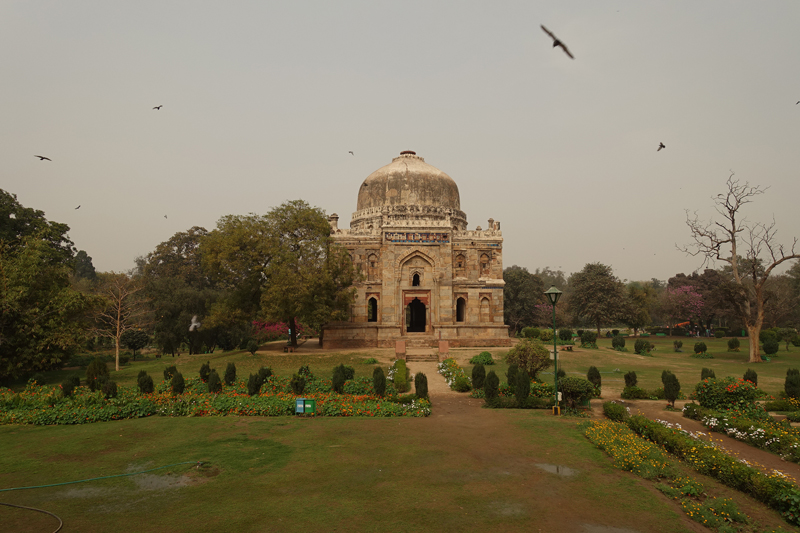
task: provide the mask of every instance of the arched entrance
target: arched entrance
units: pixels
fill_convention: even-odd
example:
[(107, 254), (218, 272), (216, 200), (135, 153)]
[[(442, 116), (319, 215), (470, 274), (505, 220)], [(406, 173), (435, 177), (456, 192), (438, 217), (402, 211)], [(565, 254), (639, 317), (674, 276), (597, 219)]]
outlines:
[(406, 306), (406, 322), (407, 332), (426, 332), (426, 305), (416, 297)]

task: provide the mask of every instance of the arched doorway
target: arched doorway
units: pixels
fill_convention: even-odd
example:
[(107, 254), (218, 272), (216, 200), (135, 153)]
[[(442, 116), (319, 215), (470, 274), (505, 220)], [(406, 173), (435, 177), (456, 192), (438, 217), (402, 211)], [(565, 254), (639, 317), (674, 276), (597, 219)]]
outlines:
[(456, 322), (464, 322), (466, 314), (466, 302), (464, 298), (459, 297), (457, 300), (456, 311)]
[(368, 313), (367, 311), (368, 322), (378, 322), (378, 312), (377, 301), (375, 297), (368, 299)]
[(426, 332), (426, 305), (416, 297), (406, 306), (406, 322), (407, 332)]

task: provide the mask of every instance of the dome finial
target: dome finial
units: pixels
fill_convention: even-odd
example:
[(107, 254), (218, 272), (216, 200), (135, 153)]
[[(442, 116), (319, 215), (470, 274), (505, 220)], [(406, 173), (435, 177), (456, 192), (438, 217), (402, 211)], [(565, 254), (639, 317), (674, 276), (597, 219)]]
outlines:
[(404, 150), (406, 151), (401, 151), (400, 155), (416, 155), (416, 152), (411, 150)]

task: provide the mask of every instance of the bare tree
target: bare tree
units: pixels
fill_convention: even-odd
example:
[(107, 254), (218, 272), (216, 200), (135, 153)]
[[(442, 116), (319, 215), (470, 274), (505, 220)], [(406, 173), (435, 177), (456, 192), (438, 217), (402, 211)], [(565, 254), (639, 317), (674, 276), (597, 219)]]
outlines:
[(141, 327), (145, 324), (148, 313), (145, 299), (141, 298), (139, 293), (143, 290), (143, 285), (138, 278), (133, 278), (127, 274), (111, 272), (100, 274), (101, 281), (99, 285), (98, 293), (105, 301), (105, 305), (101, 306), (95, 316), (95, 326), (92, 333), (99, 336), (115, 339), (116, 371), (120, 370), (120, 339), (126, 331)]
[(731, 173), (726, 183), (727, 192), (714, 196), (715, 208), (721, 219), (706, 222), (700, 221), (696, 212), (692, 218), (687, 211), (687, 222), (694, 242), (679, 249), (690, 255), (704, 257), (703, 266), (715, 261), (721, 261), (730, 265), (733, 292), (731, 303), (747, 330), (750, 344), (749, 363), (761, 362), (759, 350), (759, 336), (764, 320), (764, 306), (766, 298), (765, 285), (770, 275), (777, 266), (788, 260), (800, 258), (800, 254), (796, 253), (797, 237), (793, 239), (791, 247), (787, 249), (776, 241), (775, 220), (768, 224), (748, 222), (739, 211), (755, 197), (764, 193), (766, 189), (759, 186), (751, 186), (748, 182), (740, 183)]

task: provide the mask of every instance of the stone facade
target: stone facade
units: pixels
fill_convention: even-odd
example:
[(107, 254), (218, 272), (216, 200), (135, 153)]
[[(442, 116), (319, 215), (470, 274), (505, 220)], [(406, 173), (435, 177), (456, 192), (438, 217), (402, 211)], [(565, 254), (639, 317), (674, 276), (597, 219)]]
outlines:
[(391, 347), (398, 341), (405, 341), (408, 346), (436, 346), (438, 341), (449, 341), (450, 346), (487, 346), (510, 345), (511, 341), (503, 321), (503, 298), (502, 235), (499, 222), (490, 219), (486, 229), (467, 230), (466, 214), (461, 211), (458, 187), (451, 178), (410, 151), (406, 151), (387, 165), (368, 176), (359, 189), (357, 210), (352, 216), (350, 229), (339, 229), (337, 214), (330, 215), (331, 232), (336, 241), (347, 249), (362, 278), (356, 285), (357, 293), (349, 321), (330, 323), (324, 327), (323, 343), (326, 348), (371, 347)]

